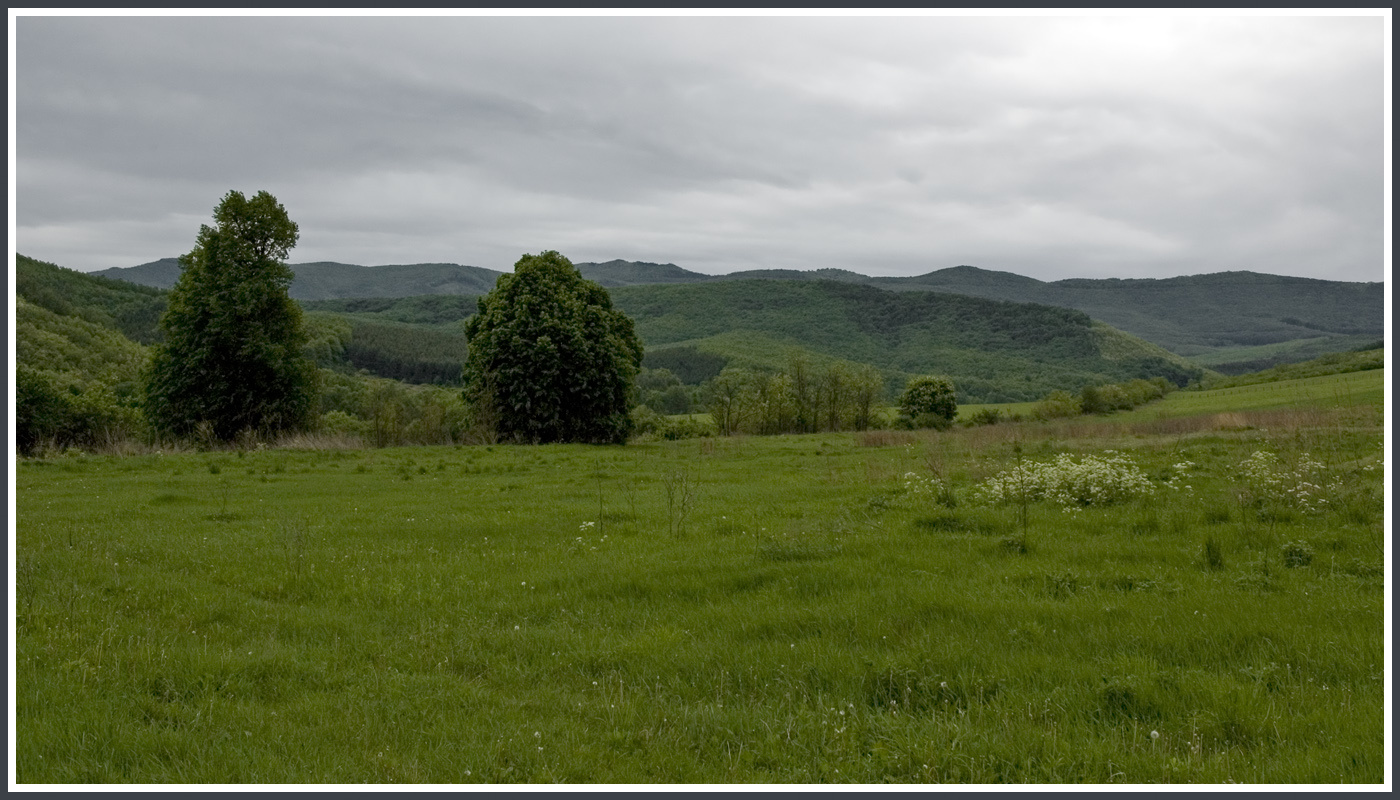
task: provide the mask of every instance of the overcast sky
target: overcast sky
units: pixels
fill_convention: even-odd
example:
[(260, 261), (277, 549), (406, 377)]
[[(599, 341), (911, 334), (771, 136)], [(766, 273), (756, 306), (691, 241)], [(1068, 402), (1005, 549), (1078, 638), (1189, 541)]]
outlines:
[(186, 252), (226, 191), (271, 191), (301, 228), (290, 262), (333, 261), (369, 265), (449, 261), (507, 271), (522, 254), (555, 249), (577, 262), (621, 259), (672, 263), (707, 274), (759, 268), (842, 268), (873, 275), (913, 275), (964, 264), (1041, 278), (1157, 277), (1239, 270), (1353, 281), (1384, 280), (1386, 17), (1075, 17), (519, 18), (13, 17), (14, 251), (82, 271), (130, 266)]

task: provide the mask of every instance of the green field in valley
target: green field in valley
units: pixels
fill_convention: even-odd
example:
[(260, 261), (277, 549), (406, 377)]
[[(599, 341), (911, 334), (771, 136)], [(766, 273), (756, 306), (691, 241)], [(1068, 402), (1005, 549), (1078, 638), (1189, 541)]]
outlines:
[(114, 457), (76, 453), (18, 461), (15, 559), (15, 781), (19, 783), (770, 783), (1079, 782), (1381, 783), (1387, 776), (1383, 370), (1205, 392), (1183, 392), (1117, 416), (966, 428), (652, 442), (621, 447), (523, 446), (180, 452)]

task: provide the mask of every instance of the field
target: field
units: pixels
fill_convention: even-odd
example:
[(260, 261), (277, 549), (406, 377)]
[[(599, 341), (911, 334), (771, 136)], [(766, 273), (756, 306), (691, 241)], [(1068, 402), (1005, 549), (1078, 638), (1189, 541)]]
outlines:
[(1383, 369), (1209, 392), (1185, 392), (1117, 416), (957, 429), (693, 440), (628, 445), (183, 452), (120, 457), (75, 454), (19, 461), (16, 475), (14, 777), (18, 783), (488, 783), (1087, 782), (1383, 783), (1387, 770)]

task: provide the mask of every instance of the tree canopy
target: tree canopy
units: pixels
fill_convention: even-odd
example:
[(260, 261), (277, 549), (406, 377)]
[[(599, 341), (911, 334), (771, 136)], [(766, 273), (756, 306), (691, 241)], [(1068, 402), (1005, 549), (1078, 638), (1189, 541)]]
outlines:
[(265, 435), (305, 427), (311, 420), (316, 399), (316, 370), (303, 351), (306, 339), (300, 308), (287, 295), (294, 274), (284, 261), (298, 240), (298, 228), (272, 194), (262, 191), (250, 199), (231, 190), (214, 211), (214, 226), (201, 226), (194, 249), (180, 258), (182, 272), (169, 297), (169, 307), (160, 322), (166, 341), (154, 349), (145, 382), (147, 418), (157, 429), (182, 436), (203, 432), (225, 442), (249, 430)]
[(952, 380), (942, 376), (920, 376), (910, 380), (900, 400), (900, 409), (916, 426), (945, 429), (951, 426), (957, 414), (956, 392)]
[(614, 309), (606, 289), (582, 277), (570, 261), (556, 251), (524, 256), (516, 263), (514, 272), (500, 276), (492, 292), (478, 299), (478, 314), (465, 321), (468, 354), (463, 373), (466, 399), (472, 406), (477, 420), (501, 438), (532, 443), (553, 442), (624, 443), (632, 428), (629, 408), (632, 384), (644, 353), (630, 317)]

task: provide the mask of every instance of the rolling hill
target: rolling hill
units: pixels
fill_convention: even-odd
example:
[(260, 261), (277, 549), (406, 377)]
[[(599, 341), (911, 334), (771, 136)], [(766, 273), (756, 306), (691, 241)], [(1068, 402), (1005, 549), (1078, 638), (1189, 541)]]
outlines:
[(870, 286), (834, 281), (782, 281), (751, 279), (688, 285), (633, 286), (611, 290), (615, 305), (633, 317), (653, 363), (669, 348), (682, 347), (724, 358), (728, 362), (764, 368), (780, 367), (792, 351), (872, 365), (888, 375), (895, 386), (912, 374), (939, 373), (953, 377), (962, 402), (1010, 402), (1036, 399), (1053, 390), (1161, 376), (1181, 386), (1202, 376), (1203, 371), (1163, 349), (1096, 322), (1083, 313), (1069, 309), (930, 292), (888, 292)]
[[(291, 265), (296, 276), (289, 290), (289, 296), (300, 301), (352, 298), (395, 298), (425, 295), (479, 295), (490, 291), (501, 273), (478, 267), (440, 263), (365, 267), (334, 262), (312, 262)], [(128, 268), (114, 268), (90, 273), (96, 276), (115, 279), (162, 289), (172, 289), (181, 272), (177, 258), (167, 258)]]
[[(576, 265), (585, 277), (613, 289), (659, 285), (712, 285), (735, 281), (829, 281), (868, 286), (894, 292), (935, 292), (1069, 308), (1220, 371), (1235, 372), (1310, 358), (1322, 353), (1350, 350), (1384, 336), (1384, 285), (1286, 277), (1249, 272), (1227, 272), (1163, 279), (1073, 279), (1045, 282), (1011, 273), (959, 266), (910, 277), (872, 277), (844, 270), (758, 270), (711, 277), (673, 265), (616, 260), (602, 263), (584, 262)], [(366, 267), (328, 262), (291, 265), (297, 276), (291, 287), (292, 298), (305, 301), (376, 298), (394, 299), (424, 295), (476, 295), (490, 291), (501, 272), (449, 263)], [(106, 270), (95, 274), (162, 288), (172, 286), (180, 268), (173, 258), (129, 268)]]
[[(1166, 351), (1095, 322), (1084, 313), (1064, 308), (920, 291), (893, 292), (852, 281), (762, 279), (754, 278), (632, 285), (610, 289), (616, 305), (633, 317), (655, 364), (681, 357), (708, 364), (706, 375), (725, 363), (775, 369), (797, 354), (817, 362), (833, 359), (876, 366), (895, 390), (913, 373), (947, 373), (957, 381), (963, 402), (1031, 400), (1057, 389), (1160, 376), (1180, 385), (1201, 376), (1201, 370)], [(466, 353), (460, 323), (473, 309), (472, 294), (457, 292), (408, 297), (305, 300), (309, 320), (336, 342), (321, 359), (322, 366), (368, 370), (371, 374), (414, 382), (455, 385)], [(362, 277), (418, 275), (445, 287), (444, 275), (474, 276), (472, 272), (449, 273), (428, 264), (413, 268), (368, 268), (313, 264), (297, 266), (302, 293), (349, 270)], [(68, 284), (91, 283), (150, 293), (144, 289), (47, 265)], [(644, 274), (653, 267), (612, 263), (615, 278)]]

